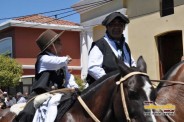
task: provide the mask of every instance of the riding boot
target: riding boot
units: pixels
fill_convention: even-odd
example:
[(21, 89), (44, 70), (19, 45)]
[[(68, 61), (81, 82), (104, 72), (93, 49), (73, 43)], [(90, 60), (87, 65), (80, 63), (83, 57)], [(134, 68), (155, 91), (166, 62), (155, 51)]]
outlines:
[(32, 122), (32, 121), (34, 117), (35, 111), (36, 111), (33, 104), (33, 101), (30, 101), (20, 113), (16, 116), (12, 122)]

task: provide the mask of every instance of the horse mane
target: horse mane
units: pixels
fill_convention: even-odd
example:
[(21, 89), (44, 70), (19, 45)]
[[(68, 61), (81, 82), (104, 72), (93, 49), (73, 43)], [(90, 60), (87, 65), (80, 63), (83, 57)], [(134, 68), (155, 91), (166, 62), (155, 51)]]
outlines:
[(106, 82), (107, 80), (112, 78), (113, 77), (117, 78), (116, 79), (120, 78), (121, 74), (119, 70), (117, 70), (112, 72), (111, 72), (103, 76), (94, 82), (87, 88), (82, 91), (81, 96), (84, 96), (95, 90), (100, 86)]
[(162, 79), (165, 80), (169, 77), (176, 67), (180, 67), (178, 66), (184, 63), (184, 60), (183, 60), (178, 63), (172, 66), (169, 70), (164, 76)]
[[(173, 73), (174, 70), (178, 70), (176, 69), (177, 67), (180, 68), (178, 67), (184, 63), (184, 60), (181, 61), (171, 67), (167, 73), (166, 73), (162, 79), (164, 80), (168, 80), (169, 76)], [(157, 91), (159, 91), (161, 87), (163, 87), (166, 82), (160, 82), (157, 87)]]

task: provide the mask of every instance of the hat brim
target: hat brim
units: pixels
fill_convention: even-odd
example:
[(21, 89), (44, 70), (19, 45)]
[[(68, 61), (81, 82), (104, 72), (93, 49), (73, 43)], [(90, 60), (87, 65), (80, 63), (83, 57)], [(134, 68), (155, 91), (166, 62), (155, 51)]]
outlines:
[(50, 43), (46, 44), (47, 46), (43, 48), (43, 51), (42, 49), (40, 53), (44, 52), (47, 48), (59, 38), (65, 31), (62, 31), (62, 32), (58, 34), (51, 39), (52, 40), (48, 42)]

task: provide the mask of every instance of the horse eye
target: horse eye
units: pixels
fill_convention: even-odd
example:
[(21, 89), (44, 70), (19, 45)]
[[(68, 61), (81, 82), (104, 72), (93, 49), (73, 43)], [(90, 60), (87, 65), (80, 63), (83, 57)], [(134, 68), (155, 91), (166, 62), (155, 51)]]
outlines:
[(131, 99), (139, 99), (139, 94), (135, 91), (130, 90), (129, 93), (130, 100)]

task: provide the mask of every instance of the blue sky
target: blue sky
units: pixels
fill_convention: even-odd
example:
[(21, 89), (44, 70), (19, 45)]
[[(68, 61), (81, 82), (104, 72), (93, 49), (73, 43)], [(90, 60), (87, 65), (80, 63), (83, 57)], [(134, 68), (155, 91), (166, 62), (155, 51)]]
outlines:
[[(51, 11), (58, 10), (62, 9), (69, 8), (74, 4), (80, 1), (81, 0), (1, 0), (0, 3), (1, 4), (0, 11), (0, 19), (8, 18), (13, 17), (22, 16), (39, 13)], [(74, 12), (68, 12), (70, 13), (58, 15), (59, 18), (60, 16), (63, 20), (67, 20), (73, 22), (80, 23), (80, 18), (78, 13), (67, 17), (64, 17), (65, 16), (69, 14), (75, 13), (77, 11), (73, 11)], [(57, 14), (65, 12), (71, 11), (73, 10), (71, 9), (66, 9), (68, 10), (63, 10), (52, 13), (47, 14), (43, 14), (46, 16), (50, 16), (56, 14)], [(1, 23), (8, 20), (0, 20), (0, 24)], [(62, 18), (63, 16), (64, 18)]]

